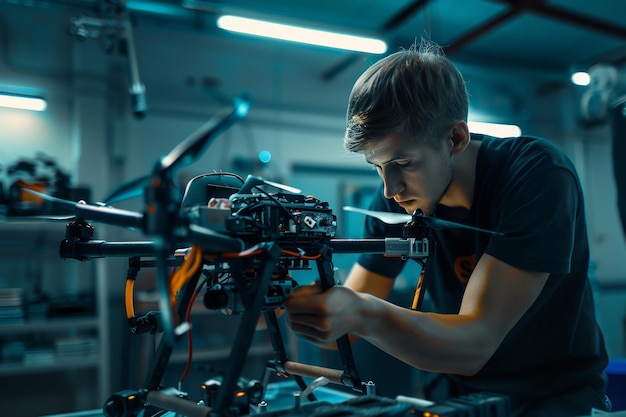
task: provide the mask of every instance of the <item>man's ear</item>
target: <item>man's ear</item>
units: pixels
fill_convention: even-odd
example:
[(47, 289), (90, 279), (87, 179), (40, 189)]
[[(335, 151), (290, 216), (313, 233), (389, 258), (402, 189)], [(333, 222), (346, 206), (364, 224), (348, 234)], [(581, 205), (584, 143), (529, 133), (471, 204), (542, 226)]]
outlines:
[(450, 131), (451, 151), (450, 149), (451, 154), (457, 154), (463, 152), (470, 142), (470, 134), (468, 126), (466, 122), (461, 120), (456, 122), (453, 126)]

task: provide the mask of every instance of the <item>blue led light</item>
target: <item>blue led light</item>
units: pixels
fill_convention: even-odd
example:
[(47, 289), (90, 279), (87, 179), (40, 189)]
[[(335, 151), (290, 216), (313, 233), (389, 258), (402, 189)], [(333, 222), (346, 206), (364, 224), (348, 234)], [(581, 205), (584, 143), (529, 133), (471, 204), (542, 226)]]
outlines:
[(258, 156), (260, 162), (263, 163), (268, 163), (271, 159), (272, 156), (270, 152), (266, 150), (264, 150), (260, 152)]

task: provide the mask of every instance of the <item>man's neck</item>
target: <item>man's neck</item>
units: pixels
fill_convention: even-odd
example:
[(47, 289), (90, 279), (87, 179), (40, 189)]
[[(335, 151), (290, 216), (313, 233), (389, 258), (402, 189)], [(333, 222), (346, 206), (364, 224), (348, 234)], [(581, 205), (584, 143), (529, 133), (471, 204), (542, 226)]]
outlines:
[(463, 208), (469, 210), (473, 200), (474, 189), (476, 174), (476, 164), (481, 142), (477, 141), (472, 141), (463, 152), (454, 156), (454, 172), (452, 181), (446, 193), (439, 204), (450, 207)]

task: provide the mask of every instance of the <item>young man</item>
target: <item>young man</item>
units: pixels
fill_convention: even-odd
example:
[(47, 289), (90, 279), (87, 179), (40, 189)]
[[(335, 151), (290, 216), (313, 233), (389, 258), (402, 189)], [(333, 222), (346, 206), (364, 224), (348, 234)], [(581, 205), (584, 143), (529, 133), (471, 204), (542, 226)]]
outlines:
[[(606, 411), (605, 392), (607, 356), (601, 331), (597, 325), (591, 289), (587, 277), (589, 252), (582, 190), (574, 166), (557, 147), (542, 139), (531, 137), (501, 139), (469, 133), (467, 124), (468, 98), (463, 76), (434, 43), (424, 43), (388, 56), (372, 66), (356, 81), (349, 99), (344, 145), (348, 150), (362, 153), (383, 180), (370, 209), (411, 214), (420, 208), (426, 215), (500, 232), (501, 236), (469, 230), (435, 230), (436, 251), (426, 262), (427, 291), (434, 306), (432, 312), (417, 311), (385, 301), (404, 263), (401, 259), (362, 254), (343, 286), (337, 286), (323, 293), (318, 286), (300, 286), (286, 304), (290, 326), (296, 334), (316, 344), (324, 345), (350, 332), (412, 366), (449, 377), (450, 397), (484, 391), (509, 395), (514, 416), (587, 416), (593, 408)], [(402, 226), (389, 226), (373, 218), (366, 218), (367, 237), (401, 236)]]

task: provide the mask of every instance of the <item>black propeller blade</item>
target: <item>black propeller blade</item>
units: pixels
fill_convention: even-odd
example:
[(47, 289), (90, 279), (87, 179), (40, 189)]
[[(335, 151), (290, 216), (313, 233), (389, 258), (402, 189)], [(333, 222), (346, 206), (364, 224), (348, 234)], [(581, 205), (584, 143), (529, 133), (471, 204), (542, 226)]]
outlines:
[[(234, 100), (233, 106), (222, 110), (201, 127), (195, 132), (184, 140), (165, 156), (161, 161), (160, 169), (167, 171), (191, 164), (202, 154), (211, 140), (248, 114), (252, 98), (248, 94), (243, 94)], [(144, 189), (151, 177), (150, 175), (145, 175), (124, 183), (119, 186), (106, 196), (103, 202), (108, 205), (134, 198), (141, 197), (144, 193)]]
[(106, 196), (102, 202), (108, 205), (142, 196), (144, 192), (144, 188), (150, 177), (146, 175), (123, 183), (117, 187)]
[(234, 100), (233, 108), (227, 108), (218, 113), (204, 125), (173, 149), (169, 154), (162, 158), (160, 168), (164, 171), (168, 171), (188, 165), (195, 161), (204, 151), (210, 140), (227, 129), (248, 114), (252, 99), (248, 94), (243, 94)]
[(143, 214), (131, 211), (112, 208), (105, 206), (96, 206), (83, 203), (78, 203), (62, 199), (55, 197), (29, 189), (23, 189), (24, 191), (40, 197), (52, 203), (58, 207), (85, 220), (90, 220), (123, 227), (138, 229), (142, 227), (143, 221)]
[(292, 193), (296, 194), (301, 192), (301, 190), (294, 187), (271, 181), (265, 179), (261, 177), (252, 175), (248, 175), (248, 176), (238, 192), (238, 194), (247, 194), (251, 193), (252, 189), (260, 185), (268, 185)]
[[(209, 141), (247, 115), (252, 99), (247, 95), (243, 95), (235, 99), (233, 106), (221, 111), (193, 134), (187, 138), (172, 150), (168, 155), (161, 159), (159, 169), (164, 172), (169, 172), (195, 161), (207, 146)], [(79, 217), (85, 220), (94, 221), (128, 228), (141, 229), (145, 227), (144, 214), (131, 211), (118, 209), (107, 206), (99, 206), (75, 202), (61, 199), (31, 190), (25, 189), (29, 193), (36, 195), (54, 204), (57, 208), (62, 209), (69, 214)], [(150, 179), (150, 176), (143, 176), (124, 183), (112, 191), (104, 200), (104, 204), (109, 204), (144, 195), (144, 188)], [(69, 220), (73, 217), (50, 216), (50, 220)]]
[(462, 229), (471, 230), (496, 235), (503, 235), (503, 233), (467, 225), (453, 222), (421, 214), (412, 215), (399, 213), (374, 211), (350, 206), (345, 206), (342, 208), (346, 211), (350, 211), (359, 213), (374, 217), (388, 224), (400, 224), (409, 222), (414, 220), (421, 219), (428, 226), (434, 229), (440, 230), (447, 229)]
[(374, 217), (388, 224), (399, 224), (406, 223), (412, 220), (412, 216), (408, 214), (404, 214), (391, 212), (385, 212), (369, 210), (350, 206), (345, 206), (342, 208), (346, 211), (349, 211), (363, 214)]

